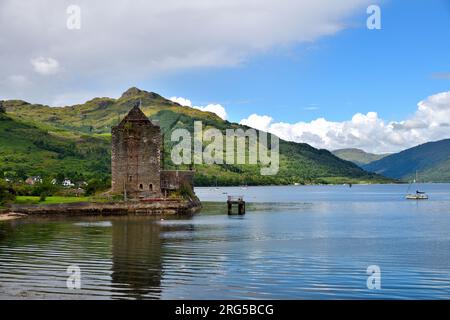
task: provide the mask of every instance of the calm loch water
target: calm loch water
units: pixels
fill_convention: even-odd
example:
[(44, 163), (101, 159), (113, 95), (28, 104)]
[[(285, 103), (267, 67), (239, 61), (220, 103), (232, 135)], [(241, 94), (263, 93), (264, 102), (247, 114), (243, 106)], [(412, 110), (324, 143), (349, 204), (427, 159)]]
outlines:
[[(429, 192), (430, 200), (421, 202), (404, 200), (406, 185), (344, 186), (311, 186), (228, 188), (200, 188), (195, 191), (206, 204), (202, 214), (187, 218), (163, 220), (145, 217), (136, 217), (51, 219), (29, 219), (0, 222), (0, 298), (7, 299), (210, 299), (370, 299), (377, 298), (398, 299), (425, 298), (448, 299), (450, 295), (450, 184), (431, 184), (420, 187)], [(244, 217), (227, 216), (225, 202), (227, 193), (234, 195), (244, 194), (248, 204), (247, 213)], [(81, 289), (69, 290), (66, 285), (67, 268), (72, 265), (81, 269)], [(381, 270), (381, 290), (367, 289), (367, 268), (376, 264)]]

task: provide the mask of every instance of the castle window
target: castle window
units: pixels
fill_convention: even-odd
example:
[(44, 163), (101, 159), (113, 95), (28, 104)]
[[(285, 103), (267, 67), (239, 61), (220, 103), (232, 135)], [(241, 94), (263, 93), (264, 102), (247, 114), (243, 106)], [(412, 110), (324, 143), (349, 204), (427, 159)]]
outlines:
[(140, 188), (142, 191), (143, 187), (143, 184), (140, 184), (139, 186), (139, 190)]
[(130, 175), (129, 178), (129, 182), (133, 181), (132, 180), (132, 175)]
[(153, 184), (149, 184), (149, 190), (152, 191), (153, 191)]

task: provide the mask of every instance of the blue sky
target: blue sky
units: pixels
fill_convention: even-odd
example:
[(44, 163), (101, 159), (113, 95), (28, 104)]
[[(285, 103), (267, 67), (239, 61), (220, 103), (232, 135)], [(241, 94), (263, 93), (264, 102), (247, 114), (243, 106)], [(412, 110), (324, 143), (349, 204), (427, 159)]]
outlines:
[(252, 113), (268, 114), (278, 121), (290, 122), (303, 120), (308, 121), (325, 116), (328, 120), (341, 121), (348, 119), (357, 112), (377, 111), (382, 118), (389, 120), (401, 120), (414, 112), (419, 101), (435, 93), (449, 90), (450, 79), (435, 79), (433, 73), (450, 73), (450, 6), (442, 0), (423, 1), (419, 0), (407, 1), (381, 1), (382, 30), (368, 30), (366, 26), (367, 12), (358, 12), (347, 22), (351, 27), (334, 35), (325, 37), (314, 42), (291, 47), (283, 52), (272, 50), (266, 53), (253, 56), (237, 67), (225, 68), (206, 68), (142, 82), (142, 87), (155, 89), (166, 96), (180, 96), (189, 98), (195, 104), (219, 103), (225, 106), (230, 120), (238, 122)]
[[(98, 96), (118, 97), (131, 86), (159, 93), (168, 98), (177, 97), (188, 105), (202, 107), (220, 114), (229, 120), (271, 132), (286, 140), (308, 143), (317, 148), (332, 149), (354, 147), (373, 152), (396, 152), (428, 141), (450, 138), (450, 32), (450, 1), (442, 0), (313, 0), (195, 0), (135, 1), (130, 5), (122, 0), (33, 1), (1, 0), (0, 5), (0, 99), (18, 99), (55, 106), (71, 105), (84, 102)], [(382, 30), (369, 30), (366, 26), (368, 5), (380, 5)], [(68, 21), (80, 21), (77, 28), (69, 28)], [(69, 8), (75, 5), (78, 17)]]

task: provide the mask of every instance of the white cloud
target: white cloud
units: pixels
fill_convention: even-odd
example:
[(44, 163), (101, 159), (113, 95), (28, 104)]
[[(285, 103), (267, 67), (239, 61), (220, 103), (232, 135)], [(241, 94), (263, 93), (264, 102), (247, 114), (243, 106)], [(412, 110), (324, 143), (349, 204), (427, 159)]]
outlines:
[(319, 110), (319, 107), (316, 105), (310, 105), (308, 106), (303, 108), (303, 110), (308, 111), (314, 111)]
[[(347, 0), (343, 1), (329, 0), (197, 0), (133, 1), (132, 5), (121, 0), (79, 0), (75, 2), (81, 9), (81, 30), (68, 30), (66, 24), (68, 16), (66, 10), (72, 1), (37, 0), (33, 1), (0, 0), (0, 78), (4, 79), (15, 74), (22, 74), (32, 80), (33, 84), (21, 98), (28, 100), (49, 103), (58, 95), (74, 92), (84, 92), (88, 90), (123, 89), (134, 83), (168, 72), (177, 72), (186, 68), (234, 66), (241, 64), (253, 55), (275, 48), (282, 50), (294, 44), (313, 41), (323, 36), (332, 35), (345, 28), (349, 17), (357, 13), (363, 18), (369, 0)], [(0, 93), (10, 96), (14, 92), (14, 88), (0, 84)], [(42, 74), (51, 74), (61, 69), (57, 65), (64, 66), (64, 72), (59, 72), (58, 77), (38, 77)], [(30, 66), (29, 61), (37, 57), (44, 57)]]
[(181, 97), (172, 97), (168, 99), (179, 104), (183, 106), (192, 107), (192, 103), (191, 100)]
[(249, 126), (259, 130), (265, 131), (269, 131), (270, 127), (271, 122), (272, 124), (273, 118), (271, 117), (266, 115), (262, 116), (256, 114), (252, 114), (246, 119), (241, 119), (240, 124)]
[(271, 116), (252, 114), (246, 119), (241, 120), (240, 123), (275, 134), (285, 140), (308, 143), (315, 147), (331, 150), (342, 148), (360, 148), (366, 151), (379, 153), (396, 152), (425, 142), (450, 138), (450, 91), (433, 95), (418, 103), (418, 109), (410, 118), (398, 122), (394, 121), (388, 122), (380, 118), (376, 112), (370, 112), (366, 114), (357, 113), (349, 121), (337, 122), (328, 121), (324, 118), (319, 118), (310, 122), (301, 122), (293, 123), (275, 122)]
[(209, 104), (206, 106), (193, 106), (191, 100), (181, 97), (172, 97), (168, 99), (179, 104), (181, 104), (179, 105), (190, 107), (203, 111), (215, 113), (218, 116), (224, 120), (227, 120), (227, 113), (224, 107), (220, 104)]
[(214, 113), (224, 120), (227, 120), (227, 113), (225, 109), (222, 105), (218, 104), (208, 104), (207, 106), (203, 107), (194, 106), (194, 108), (204, 111), (210, 112)]
[(48, 75), (57, 73), (59, 70), (59, 63), (56, 59), (52, 58), (38, 57), (30, 60), (34, 70), (35, 71), (40, 74), (44, 75)]

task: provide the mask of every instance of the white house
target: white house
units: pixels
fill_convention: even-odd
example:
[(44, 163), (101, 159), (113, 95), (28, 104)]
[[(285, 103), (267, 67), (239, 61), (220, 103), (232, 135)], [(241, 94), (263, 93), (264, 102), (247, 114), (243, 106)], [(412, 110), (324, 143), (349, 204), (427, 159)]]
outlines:
[(75, 184), (71, 182), (72, 181), (66, 178), (62, 183), (63, 186), (66, 187), (71, 187), (75, 186)]

